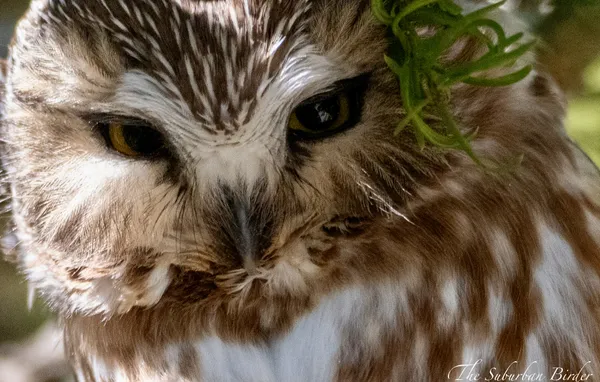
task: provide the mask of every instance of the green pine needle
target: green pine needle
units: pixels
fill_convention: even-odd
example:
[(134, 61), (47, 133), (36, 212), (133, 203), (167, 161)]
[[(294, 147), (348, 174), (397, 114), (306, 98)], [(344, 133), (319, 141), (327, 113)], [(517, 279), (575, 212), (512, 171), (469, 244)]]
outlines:
[[(523, 32), (508, 37), (500, 24), (486, 17), (490, 12), (500, 7), (506, 0), (485, 7), (467, 14), (451, 0), (371, 0), (372, 11), (377, 20), (389, 28), (391, 39), (390, 49), (384, 59), (388, 66), (398, 78), (402, 100), (407, 115), (397, 126), (394, 133), (398, 134), (408, 126), (413, 128), (418, 145), (423, 148), (427, 142), (439, 147), (462, 150), (478, 164), (486, 167), (469, 145), (475, 134), (463, 135), (452, 115), (450, 104), (450, 88), (457, 83), (488, 87), (507, 86), (523, 80), (531, 71), (533, 67), (527, 66), (508, 74), (494, 78), (480, 75), (492, 69), (510, 67), (519, 58), (532, 48), (535, 42), (522, 43)], [(445, 63), (442, 59), (443, 54), (461, 38), (471, 36), (487, 46), (488, 52), (473, 61), (459, 64)], [(433, 27), (434, 34), (423, 38), (417, 34), (418, 27)], [(432, 127), (426, 121), (425, 114), (432, 115), (442, 122), (442, 127)], [(490, 37), (485, 31), (493, 33), (494, 37)]]

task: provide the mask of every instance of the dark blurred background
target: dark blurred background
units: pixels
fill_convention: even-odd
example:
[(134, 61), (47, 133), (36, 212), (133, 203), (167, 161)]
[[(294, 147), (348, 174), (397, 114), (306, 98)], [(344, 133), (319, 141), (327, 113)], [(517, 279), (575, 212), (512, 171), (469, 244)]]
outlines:
[[(569, 99), (569, 110), (567, 120), (567, 128), (572, 137), (578, 142), (596, 163), (600, 164), (600, 0), (559, 0), (554, 2), (546, 0), (518, 0), (510, 3), (540, 36), (542, 43), (539, 48), (541, 64), (552, 74), (567, 94)], [(14, 267), (0, 260), (0, 382), (26, 382), (60, 380), (66, 369), (57, 366), (54, 357), (61, 354), (60, 340), (53, 337), (52, 331), (43, 325), (50, 315), (39, 300), (35, 302), (30, 312), (27, 307), (27, 287), (22, 277), (18, 275)], [(5, 57), (15, 23), (29, 5), (27, 0), (0, 0), (0, 57)], [(34, 362), (39, 370), (29, 373), (18, 374), (17, 367), (34, 369)], [(48, 365), (38, 365), (44, 357), (48, 358)], [(38, 337), (30, 337), (37, 332)]]

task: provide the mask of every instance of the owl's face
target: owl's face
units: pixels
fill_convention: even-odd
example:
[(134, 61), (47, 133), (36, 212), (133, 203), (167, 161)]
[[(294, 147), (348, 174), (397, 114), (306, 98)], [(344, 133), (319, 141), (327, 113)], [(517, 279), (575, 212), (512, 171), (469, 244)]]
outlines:
[(288, 298), (308, 303), (316, 285), (326, 285), (337, 268), (360, 254), (338, 250), (342, 244), (360, 239), (361, 232), (379, 219), (402, 219), (402, 209), (416, 185), (445, 170), (443, 155), (433, 149), (418, 150), (410, 133), (394, 137), (393, 128), (402, 115), (396, 81), (384, 66), (385, 31), (373, 21), (367, 1), (323, 0), (280, 1), (254, 0), (237, 1), (147, 0), (134, 2), (115, 0), (36, 0), (19, 26), (11, 52), (4, 117), (5, 163), (12, 195), (20, 264), (36, 288), (60, 311), (110, 315), (156, 304), (201, 304), (217, 301)]

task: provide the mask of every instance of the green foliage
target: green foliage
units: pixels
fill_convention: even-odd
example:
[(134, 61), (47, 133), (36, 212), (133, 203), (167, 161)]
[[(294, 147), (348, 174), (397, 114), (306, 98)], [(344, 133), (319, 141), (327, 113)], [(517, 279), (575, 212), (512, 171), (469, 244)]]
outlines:
[[(523, 32), (508, 37), (501, 25), (486, 16), (492, 11), (500, 7), (505, 0), (467, 14), (451, 0), (372, 0), (372, 11), (375, 17), (389, 28), (391, 42), (385, 61), (398, 78), (404, 107), (408, 115), (396, 126), (395, 134), (399, 133), (408, 126), (412, 126), (419, 146), (423, 148), (427, 142), (443, 148), (459, 149), (465, 152), (478, 164), (483, 164), (469, 145), (475, 134), (463, 135), (453, 117), (450, 106), (450, 88), (460, 82), (478, 86), (507, 86), (524, 79), (532, 69), (530, 65), (501, 77), (491, 78), (480, 75), (491, 69), (509, 67), (533, 46), (534, 42), (520, 43), (523, 38)], [(461, 63), (447, 63), (442, 59), (445, 52), (460, 39), (465, 37), (473, 37), (487, 46), (487, 52), (473, 61)], [(441, 127), (432, 127), (426, 121), (426, 115), (442, 122)], [(419, 35), (418, 30), (427, 26), (429, 31), (426, 36)]]

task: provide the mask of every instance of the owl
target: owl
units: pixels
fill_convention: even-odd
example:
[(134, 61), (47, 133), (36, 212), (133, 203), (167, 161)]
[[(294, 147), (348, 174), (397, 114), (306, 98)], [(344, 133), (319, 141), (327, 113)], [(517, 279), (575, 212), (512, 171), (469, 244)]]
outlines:
[[(68, 358), (79, 381), (240, 381), (269, 382), (340, 381), (549, 380), (593, 380), (600, 375), (600, 178), (598, 170), (563, 131), (564, 97), (541, 68), (517, 84), (489, 89), (460, 83), (452, 89), (452, 114), (465, 133), (478, 131), (471, 143), (478, 156), (504, 164), (522, 156), (521, 165), (490, 171), (459, 151), (418, 145), (410, 128), (394, 136), (394, 127), (405, 115), (397, 79), (382, 60), (389, 44), (386, 28), (375, 21), (367, 0), (34, 0), (16, 29), (3, 82), (1, 131), (4, 184), (11, 198), (12, 234), (18, 246), (7, 255), (18, 264), (31, 286), (59, 316)], [(477, 56), (483, 49), (479, 40), (463, 38), (443, 58), (456, 64)], [(499, 12), (493, 17), (513, 29), (515, 20)], [(522, 61), (536, 64), (533, 55)]]

